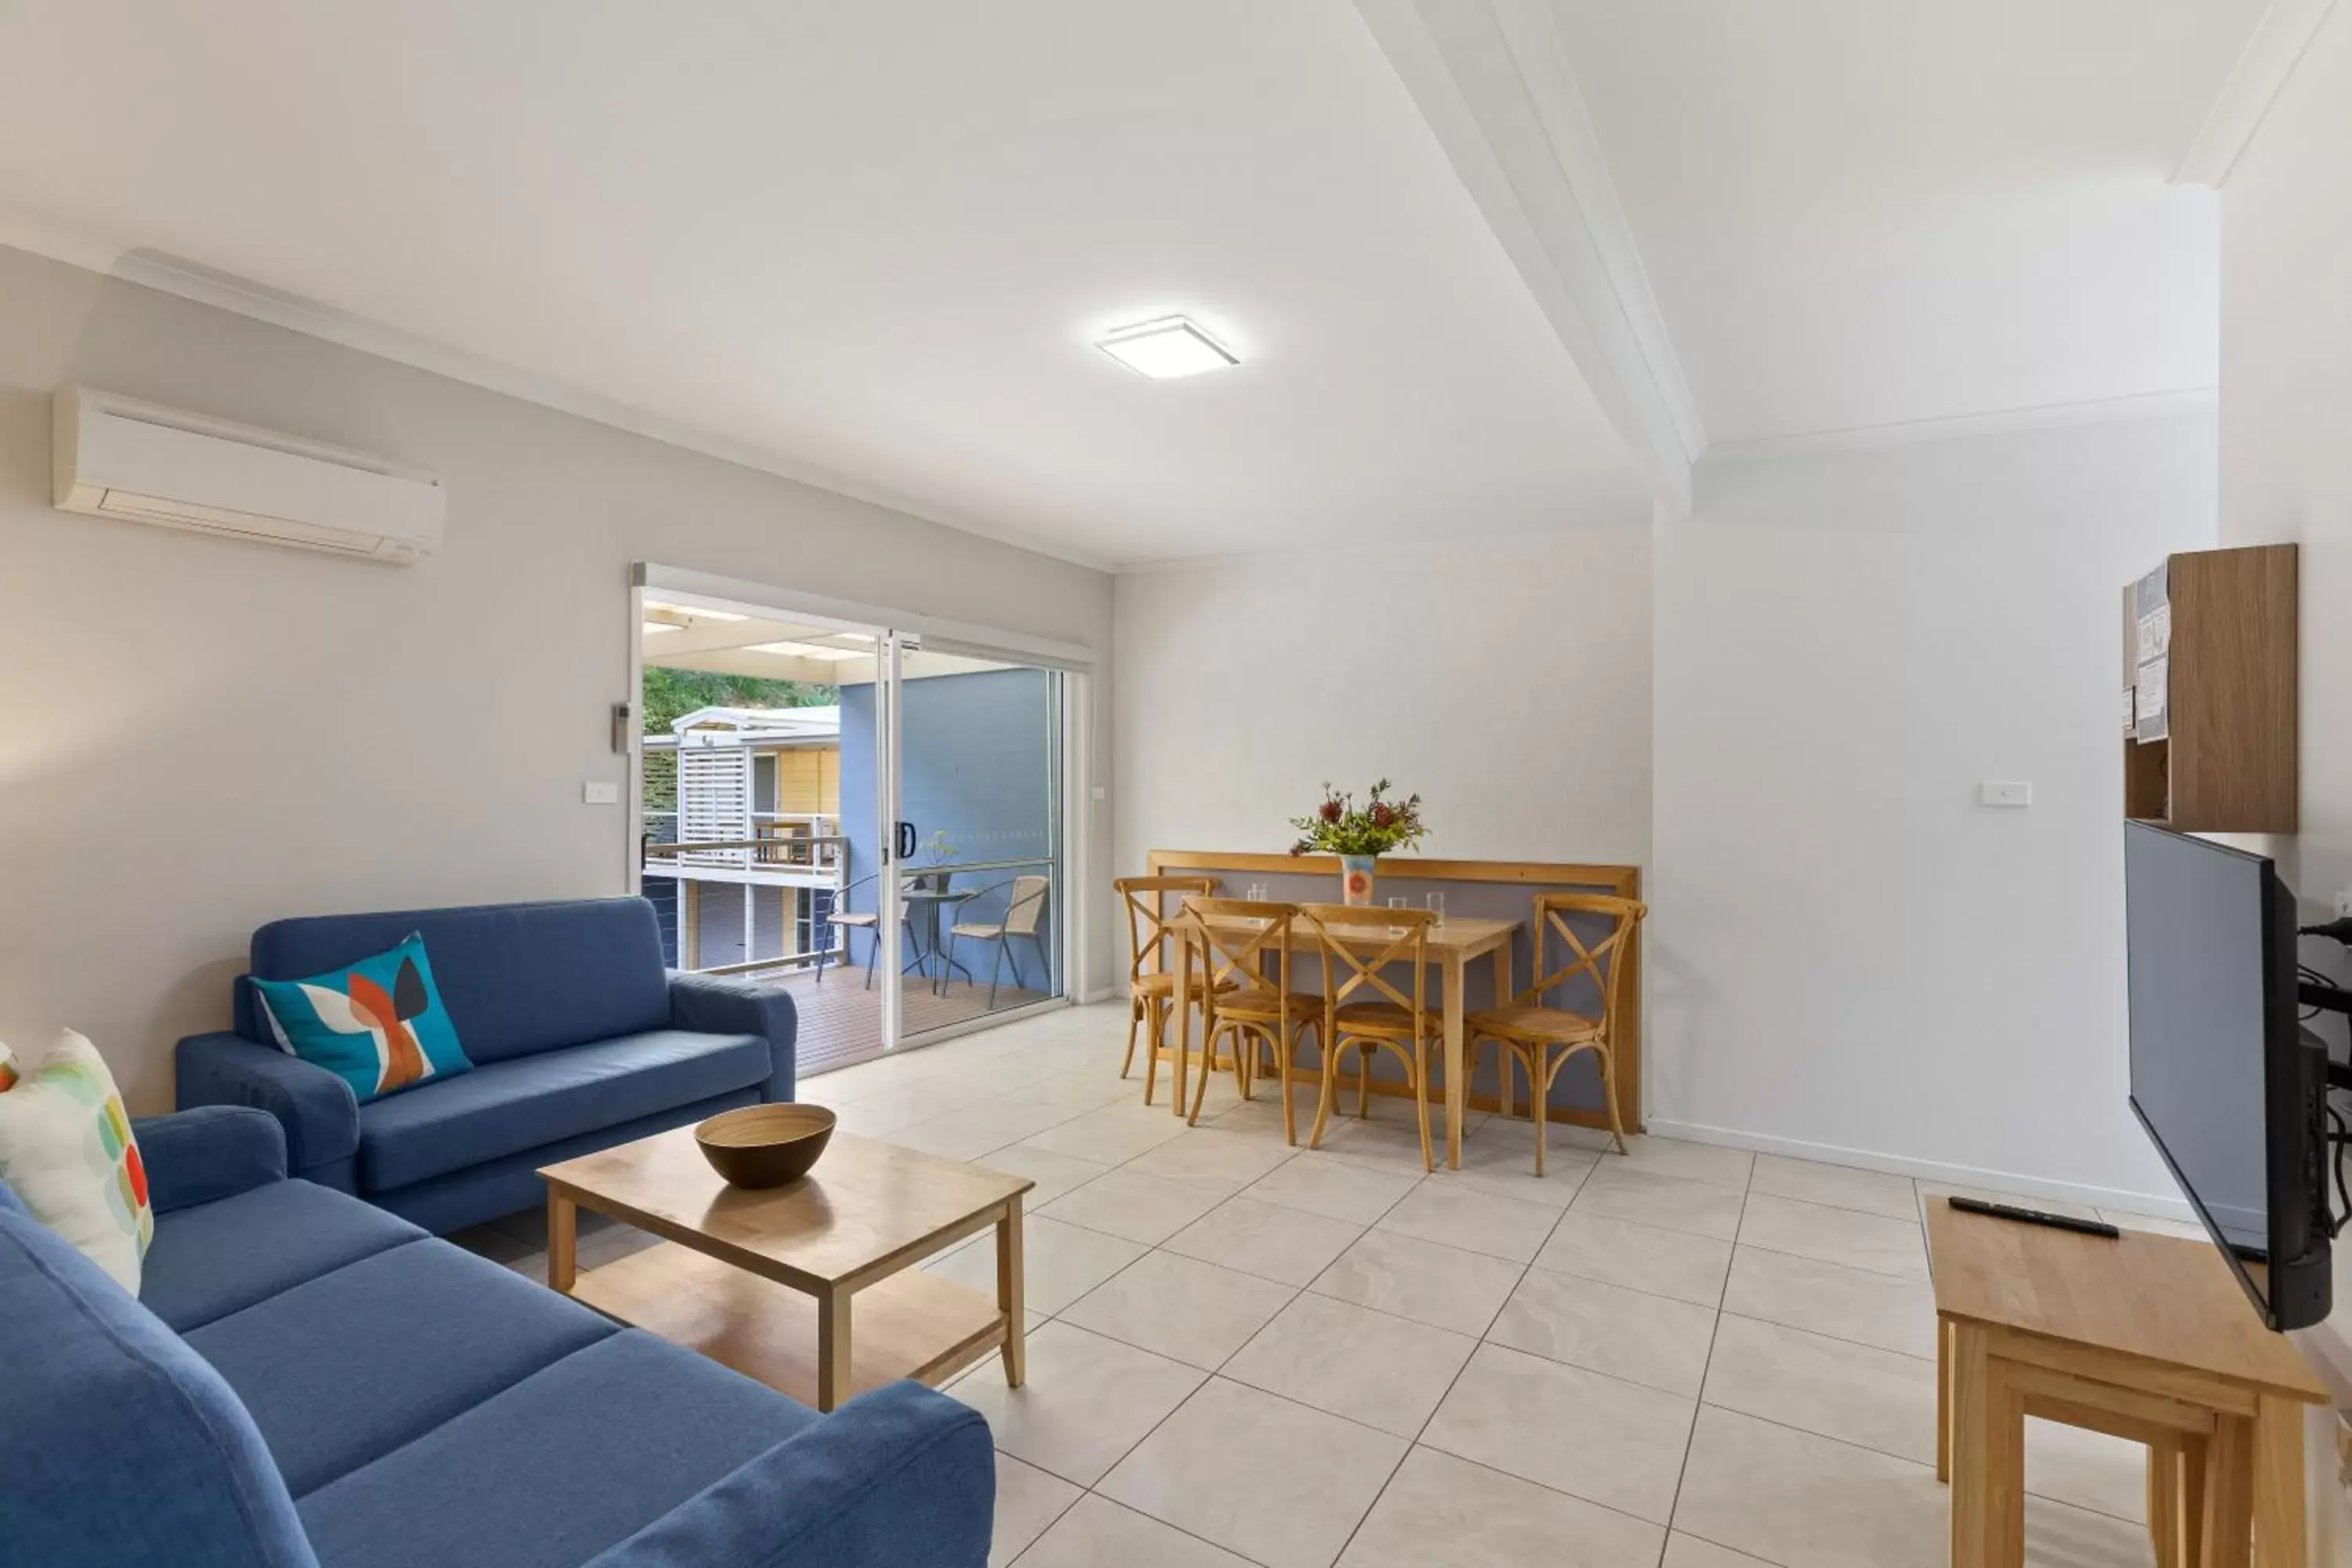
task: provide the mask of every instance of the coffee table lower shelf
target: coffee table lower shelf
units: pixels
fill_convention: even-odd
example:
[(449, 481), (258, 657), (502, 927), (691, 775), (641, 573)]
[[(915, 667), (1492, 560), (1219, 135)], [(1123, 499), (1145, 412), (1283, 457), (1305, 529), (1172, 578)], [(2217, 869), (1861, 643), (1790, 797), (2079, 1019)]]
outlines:
[[(818, 1307), (814, 1298), (677, 1243), (663, 1242), (576, 1276), (569, 1295), (600, 1312), (708, 1356), (814, 1408), (819, 1407)], [(936, 1387), (1004, 1344), (1008, 1321), (992, 1297), (916, 1268), (906, 1268), (858, 1290), (850, 1300), (852, 1394), (907, 1377)]]

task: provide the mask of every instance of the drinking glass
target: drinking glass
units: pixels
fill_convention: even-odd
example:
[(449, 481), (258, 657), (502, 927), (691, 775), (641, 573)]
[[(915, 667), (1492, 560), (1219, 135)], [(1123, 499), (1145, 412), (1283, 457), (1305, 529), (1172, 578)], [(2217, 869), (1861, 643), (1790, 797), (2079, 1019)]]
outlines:
[(1391, 896), (1387, 899), (1387, 907), (1395, 910), (1403, 910), (1409, 908), (1409, 898), (1402, 896)]
[(1434, 923), (1443, 925), (1445, 920), (1445, 894), (1441, 891), (1431, 891), (1426, 896), (1426, 907), (1434, 918)]

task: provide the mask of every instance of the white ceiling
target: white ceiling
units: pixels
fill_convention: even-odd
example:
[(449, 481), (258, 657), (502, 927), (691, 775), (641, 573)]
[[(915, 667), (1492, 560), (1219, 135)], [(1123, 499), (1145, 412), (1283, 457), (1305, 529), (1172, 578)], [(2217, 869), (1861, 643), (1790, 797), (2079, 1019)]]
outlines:
[[(2170, 180), (2265, 8), (2263, 0), (711, 0), (684, 10), (612, 0), (241, 0), (233, 9), (80, 0), (0, 9), (0, 233), (69, 233), (101, 254), (159, 251), (508, 368), (493, 381), (948, 521), (1106, 564), (1639, 519), (1708, 450), (2210, 388), (2218, 375), (2214, 193)], [(1242, 368), (1163, 384), (1137, 377), (1089, 346), (1099, 331), (1171, 311), (1191, 312), (1242, 353)]]
[[(936, 516), (1106, 563), (1475, 531), (1528, 531), (1647, 513), (1647, 495), (1617, 439), (1347, 0), (1024, 0), (1015, 6), (954, 0), (719, 0), (689, 8), (561, 0), (242, 1), (232, 8), (79, 0), (0, 9), (0, 213), (118, 248), (158, 250), (509, 365)], [(1177, 383), (1149, 383), (1088, 346), (1092, 333), (1175, 310), (1195, 314), (1243, 353), (1243, 368)]]
[(2217, 211), (2212, 191), (2168, 183), (2266, 5), (2257, 0), (1546, 0), (1710, 445), (2212, 387), (2218, 376)]

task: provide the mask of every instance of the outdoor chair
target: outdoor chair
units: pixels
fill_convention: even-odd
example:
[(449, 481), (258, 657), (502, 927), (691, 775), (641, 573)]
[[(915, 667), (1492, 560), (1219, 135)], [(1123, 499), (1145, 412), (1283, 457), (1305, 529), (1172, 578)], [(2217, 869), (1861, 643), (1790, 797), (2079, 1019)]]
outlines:
[(1004, 914), (997, 922), (958, 922), (950, 927), (948, 962), (942, 965), (939, 987), (943, 994), (947, 979), (953, 973), (955, 943), (959, 938), (992, 942), (996, 947), (987, 1006), (994, 1008), (1003, 968), (1010, 960), (1017, 990), (1026, 987), (1010, 942), (1016, 937), (1026, 939), (1035, 950), (1042, 969), (1050, 979), (1050, 965), (1038, 929), (1050, 886), (1050, 879), (1043, 875), (1023, 875), (979, 890), (973, 898), (983, 898), (1000, 889), (1010, 888), (1010, 897)]

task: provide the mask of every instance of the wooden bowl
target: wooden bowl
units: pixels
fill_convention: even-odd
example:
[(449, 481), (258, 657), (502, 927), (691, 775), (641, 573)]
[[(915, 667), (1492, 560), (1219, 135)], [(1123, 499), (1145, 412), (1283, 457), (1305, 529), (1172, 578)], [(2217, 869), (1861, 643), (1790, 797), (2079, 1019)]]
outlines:
[(725, 1112), (699, 1123), (694, 1130), (698, 1144), (712, 1168), (731, 1186), (754, 1189), (778, 1186), (806, 1174), (824, 1151), (837, 1121), (833, 1110), (796, 1102), (752, 1105)]

